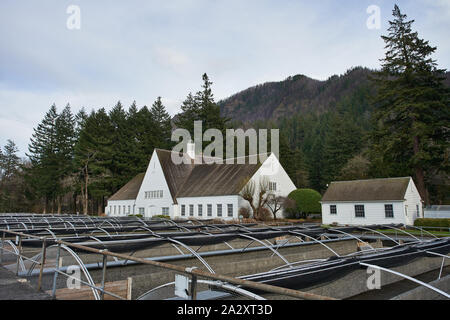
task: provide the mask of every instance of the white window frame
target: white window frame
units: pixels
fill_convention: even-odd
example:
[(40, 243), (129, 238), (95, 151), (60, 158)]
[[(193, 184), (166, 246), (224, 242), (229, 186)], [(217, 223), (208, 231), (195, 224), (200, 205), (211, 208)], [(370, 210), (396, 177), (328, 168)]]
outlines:
[[(354, 206), (355, 212), (355, 218), (362, 219), (366, 218), (365, 217), (365, 205), (364, 205), (358, 204), (360, 205), (356, 205)], [(361, 209), (362, 207), (362, 216), (359, 216), (360, 212), (358, 212), (358, 209)]]
[(212, 217), (213, 215), (213, 210), (212, 206), (213, 208), (212, 204), (207, 204), (207, 215), (208, 217)]
[[(384, 205), (385, 207), (385, 218), (388, 219), (394, 219), (395, 215), (394, 217), (394, 208), (393, 204), (386, 204)], [(390, 207), (390, 212), (388, 211), (388, 207)], [(388, 214), (389, 212), (389, 216)]]
[(338, 214), (337, 209), (337, 205), (330, 205), (330, 215), (336, 215)]
[[(234, 208), (233, 204), (227, 204), (227, 216), (229, 217), (233, 217), (234, 215)], [(231, 209), (231, 214), (230, 211), (230, 207)]]

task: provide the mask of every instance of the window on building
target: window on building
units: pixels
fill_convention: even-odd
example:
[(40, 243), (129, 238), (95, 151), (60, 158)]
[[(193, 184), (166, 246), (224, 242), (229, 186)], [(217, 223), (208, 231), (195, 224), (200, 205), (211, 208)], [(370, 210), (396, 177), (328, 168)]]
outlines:
[(121, 212), (121, 206), (118, 206), (118, 213), (120, 216)]
[(218, 217), (222, 217), (222, 204), (217, 204), (217, 215)]
[(114, 206), (114, 216), (116, 213), (116, 206)]
[(417, 218), (420, 218), (420, 209), (419, 205), (416, 205), (416, 212)]
[(365, 209), (364, 205), (355, 205), (355, 217), (358, 218), (365, 218)]
[(269, 182), (269, 191), (277, 191), (277, 183), (275, 182)]
[(164, 215), (168, 216), (169, 214), (169, 208), (167, 207), (163, 207), (162, 210), (162, 215)]
[(335, 205), (330, 205), (330, 214), (333, 215), (337, 215), (337, 206)]
[(212, 215), (212, 204), (208, 204), (207, 207), (207, 216), (211, 217)]
[(126, 207), (124, 204), (123, 209), (123, 213), (125, 216), (126, 212)]
[(233, 217), (233, 204), (228, 204), (227, 207), (227, 211), (228, 217)]
[(145, 215), (145, 208), (141, 207), (139, 209), (139, 214), (143, 216)]
[(389, 204), (386, 204), (385, 207), (385, 217), (388, 218), (394, 218), (393, 205)]
[(203, 216), (203, 206), (204, 205), (200, 204), (198, 206), (198, 216), (201, 216), (199, 217)]
[(129, 204), (128, 209), (128, 214), (131, 214), (131, 207)]
[(189, 214), (190, 216), (194, 216), (194, 205), (189, 205)]
[(144, 193), (145, 199), (159, 199), (163, 198), (163, 190), (157, 190), (155, 191), (147, 191)]
[(181, 205), (181, 216), (185, 216), (186, 214), (186, 210), (185, 205)]

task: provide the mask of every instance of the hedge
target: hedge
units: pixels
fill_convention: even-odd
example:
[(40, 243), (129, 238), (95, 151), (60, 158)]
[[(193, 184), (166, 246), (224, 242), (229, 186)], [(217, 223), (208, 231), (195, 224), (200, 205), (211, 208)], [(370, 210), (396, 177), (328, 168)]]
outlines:
[(171, 220), (170, 217), (171, 216), (165, 215), (156, 215), (151, 218), (153, 219), (158, 219), (156, 218)]
[(320, 205), (321, 195), (317, 191), (310, 189), (299, 189), (290, 193), (288, 197), (291, 199), (296, 201), (297, 205), (297, 212), (309, 214), (314, 213), (321, 214), (321, 203)]
[(435, 219), (426, 218), (422, 219), (419, 219), (415, 220), (414, 224), (415, 226), (424, 227), (435, 227), (450, 228), (450, 219)]

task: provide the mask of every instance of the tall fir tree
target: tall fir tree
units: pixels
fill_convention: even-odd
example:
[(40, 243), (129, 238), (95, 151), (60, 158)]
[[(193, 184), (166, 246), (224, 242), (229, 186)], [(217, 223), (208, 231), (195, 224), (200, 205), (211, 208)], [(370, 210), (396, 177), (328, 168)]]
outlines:
[(58, 184), (54, 182), (58, 181), (58, 170), (59, 164), (56, 156), (57, 146), (57, 133), (56, 124), (58, 117), (56, 106), (53, 104), (50, 109), (46, 114), (40, 124), (35, 128), (28, 148), (29, 153), (25, 154), (29, 157), (32, 166), (26, 170), (26, 178), (32, 187), (37, 198), (43, 198), (44, 202), (44, 212), (47, 212), (50, 204), (54, 210), (53, 201), (58, 193)]
[[(174, 123), (179, 128), (186, 129), (190, 134), (193, 140), (194, 134), (194, 121), (202, 121), (202, 134), (209, 129), (217, 129), (222, 132), (224, 138), (226, 133), (225, 131), (229, 126), (230, 119), (222, 116), (221, 114), (219, 105), (214, 101), (214, 96), (212, 92), (212, 83), (206, 73), (202, 77), (203, 82), (201, 90), (197, 92), (194, 97), (191, 92), (181, 106), (182, 112), (176, 116)], [(202, 150), (211, 143), (205, 140), (203, 143)]]
[(78, 188), (80, 189), (83, 211), (84, 215), (89, 213), (89, 196), (95, 198), (98, 203), (111, 193), (111, 182), (112, 176), (111, 169), (113, 160), (111, 155), (113, 142), (111, 135), (114, 129), (104, 107), (96, 112), (92, 111), (90, 115), (85, 120), (75, 147), (75, 167), (77, 171)]
[(437, 69), (437, 62), (430, 57), (436, 52), (436, 47), (430, 46), (429, 42), (419, 38), (418, 33), (412, 30), (413, 20), (408, 20), (406, 15), (401, 12), (400, 8), (396, 5), (393, 11), (394, 20), (389, 22), (388, 36), (381, 36), (386, 44), (386, 52), (385, 57), (382, 61), (382, 70), (376, 74), (374, 81), (378, 90), (375, 102), (375, 129), (372, 135), (373, 145), (373, 153), (383, 155), (382, 160), (389, 165), (393, 163), (402, 164), (414, 177), (419, 191), (426, 203), (429, 204), (429, 195), (427, 191), (427, 178), (438, 172), (449, 172), (450, 166), (448, 162), (449, 138), (448, 124), (450, 120), (450, 99), (449, 88), (443, 84), (445, 70)]
[(58, 180), (54, 182), (57, 183), (57, 195), (56, 193), (58, 207), (57, 212), (61, 213), (62, 200), (61, 198), (70, 191), (72, 190), (72, 183), (70, 179), (74, 170), (74, 148), (76, 140), (76, 121), (71, 111), (69, 103), (62, 111), (57, 118), (55, 122), (56, 134), (56, 143), (55, 141), (56, 148), (55, 153), (58, 160), (57, 174)]
[(156, 101), (154, 102), (150, 111), (156, 125), (156, 138), (158, 142), (157, 147), (163, 149), (169, 149), (171, 146), (171, 133), (172, 129), (171, 122), (171, 118), (161, 100), (161, 97), (158, 97)]

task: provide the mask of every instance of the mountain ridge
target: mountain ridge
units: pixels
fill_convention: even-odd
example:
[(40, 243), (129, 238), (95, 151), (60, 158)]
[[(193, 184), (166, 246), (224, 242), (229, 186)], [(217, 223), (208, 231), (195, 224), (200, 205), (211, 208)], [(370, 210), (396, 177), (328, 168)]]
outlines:
[[(353, 67), (345, 73), (341, 75), (332, 75), (326, 80), (316, 80), (301, 74), (289, 77), (283, 81), (273, 82), (268, 82), (250, 87), (218, 102), (223, 116), (230, 118), (234, 121), (238, 121), (246, 123), (251, 123), (260, 120), (264, 121), (268, 120), (272, 120), (276, 121), (294, 114), (301, 114), (312, 113), (321, 114), (325, 112), (335, 110), (342, 99), (351, 96), (363, 87), (370, 92), (374, 91), (373, 87), (370, 82), (369, 77), (376, 71), (363, 67)], [(450, 86), (450, 72), (447, 72), (445, 83)]]

